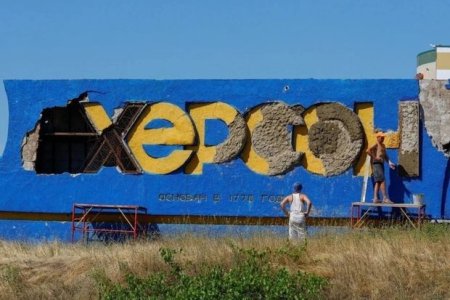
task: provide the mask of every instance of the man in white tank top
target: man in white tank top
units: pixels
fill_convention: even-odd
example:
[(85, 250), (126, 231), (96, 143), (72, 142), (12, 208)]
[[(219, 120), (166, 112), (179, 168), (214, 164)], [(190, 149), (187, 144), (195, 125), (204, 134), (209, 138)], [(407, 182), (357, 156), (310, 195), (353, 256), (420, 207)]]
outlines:
[[(293, 186), (294, 191), (293, 194), (287, 196), (282, 200), (281, 204), (281, 208), (284, 213), (289, 219), (289, 239), (293, 241), (304, 241), (306, 237), (306, 218), (309, 214), (311, 209), (312, 204), (310, 200), (306, 195), (301, 193), (302, 187), (301, 183), (295, 183)], [(290, 202), (290, 211), (286, 210), (286, 205)]]

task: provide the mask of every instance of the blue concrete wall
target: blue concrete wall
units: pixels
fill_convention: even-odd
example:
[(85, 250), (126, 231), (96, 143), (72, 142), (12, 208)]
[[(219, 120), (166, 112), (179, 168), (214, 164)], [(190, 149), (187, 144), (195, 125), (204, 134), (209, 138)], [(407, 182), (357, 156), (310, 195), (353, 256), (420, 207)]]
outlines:
[(4, 82), (0, 81), (0, 157), (3, 155), (4, 147), (6, 143), (7, 137), (8, 115), (8, 106), (6, 94), (3, 83)]
[[(239, 159), (220, 165), (205, 165), (203, 175), (187, 175), (179, 172), (167, 175), (123, 175), (114, 168), (104, 168), (97, 174), (83, 174), (75, 176), (69, 174), (53, 175), (39, 175), (22, 169), (21, 144), (26, 132), (33, 129), (43, 109), (55, 106), (62, 106), (85, 90), (103, 91), (107, 94), (93, 94), (90, 98), (103, 104), (109, 115), (126, 100), (165, 101), (173, 103), (185, 109), (187, 101), (221, 101), (231, 104), (243, 113), (256, 105), (273, 100), (280, 100), (290, 104), (300, 104), (306, 107), (325, 101), (338, 101), (353, 110), (355, 102), (373, 102), (375, 111), (375, 127), (386, 130), (391, 129), (396, 131), (398, 126), (398, 101), (418, 99), (418, 85), (416, 80), (167, 80), (163, 81), (145, 80), (46, 80), (39, 81), (12, 80), (4, 82), (9, 104), (9, 132), (4, 154), (0, 161), (0, 210), (36, 212), (69, 212), (73, 203), (137, 204), (147, 207), (150, 213), (163, 214), (262, 216), (282, 216), (278, 202), (268, 200), (261, 195), (284, 195), (290, 193), (292, 184), (300, 180), (304, 186), (304, 191), (313, 200), (317, 216), (349, 216), (351, 202), (359, 200), (363, 178), (353, 176), (352, 168), (341, 175), (328, 178), (310, 173), (301, 166), (282, 176), (265, 176), (254, 173)], [(448, 160), (431, 145), (430, 139), (422, 125), (421, 134), (421, 177), (412, 179), (400, 178), (396, 172), (386, 171), (388, 187), (392, 200), (410, 202), (412, 193), (425, 193), (427, 213), (435, 218), (450, 217), (450, 192), (448, 192), (449, 171)], [(159, 201), (159, 193), (204, 195), (201, 201)], [(234, 194), (254, 194), (254, 200), (240, 199), (230, 200)], [(397, 161), (397, 150), (389, 150), (391, 160)], [(213, 201), (213, 194), (220, 194), (220, 201)], [(368, 196), (370, 200), (372, 190), (369, 183)], [(290, 90), (283, 89), (287, 84)]]

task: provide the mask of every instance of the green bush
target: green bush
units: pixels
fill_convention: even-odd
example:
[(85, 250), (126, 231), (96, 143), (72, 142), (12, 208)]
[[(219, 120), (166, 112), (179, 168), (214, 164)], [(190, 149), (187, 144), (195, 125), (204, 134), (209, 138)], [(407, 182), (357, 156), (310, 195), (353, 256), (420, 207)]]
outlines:
[(235, 265), (229, 271), (218, 265), (211, 267), (196, 275), (187, 275), (180, 266), (174, 260), (175, 255), (181, 251), (165, 248), (160, 250), (160, 254), (170, 269), (170, 272), (163, 272), (152, 274), (145, 278), (140, 278), (133, 274), (126, 274), (125, 279), (126, 284), (122, 285), (118, 284), (106, 283), (104, 277), (96, 278), (102, 299), (223, 299), (316, 299), (321, 298), (322, 292), (326, 284), (326, 280), (319, 276), (298, 272), (294, 274), (289, 273), (285, 268), (275, 268), (270, 265), (267, 252), (261, 251), (240, 249), (235, 253), (236, 259)]

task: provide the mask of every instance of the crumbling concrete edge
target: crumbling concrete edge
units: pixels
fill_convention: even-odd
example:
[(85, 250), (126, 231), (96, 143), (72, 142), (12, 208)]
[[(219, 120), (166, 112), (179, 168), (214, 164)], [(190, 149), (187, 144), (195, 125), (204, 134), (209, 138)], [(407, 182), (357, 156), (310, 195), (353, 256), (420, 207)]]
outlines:
[(242, 115), (239, 112), (235, 117), (235, 118), (228, 126), (228, 130), (229, 134), (227, 139), (223, 142), (217, 145), (217, 150), (215, 155), (213, 159), (213, 163), (224, 163), (232, 160), (236, 158), (240, 153), (244, 147), (247, 139), (247, 128), (246, 123)]
[(255, 128), (252, 135), (252, 144), (256, 153), (265, 159), (269, 164), (268, 175), (274, 176), (284, 174), (291, 170), (300, 163), (304, 153), (295, 151), (292, 144), (292, 133), (288, 129), (289, 125), (297, 126), (306, 125), (302, 116), (304, 108), (298, 105), (294, 106), (290, 106), (280, 101), (276, 101), (264, 104), (260, 108), (263, 119)]
[(416, 177), (420, 175), (420, 134), (419, 128), (420, 116), (419, 102), (417, 100), (413, 101), (401, 101), (399, 104), (399, 120), (400, 140), (400, 144), (398, 156), (399, 156), (398, 162), (401, 169), (401, 175), (408, 177)]
[(27, 132), (24, 137), (22, 141), (21, 150), (21, 156), (23, 169), (27, 171), (35, 171), (35, 167), (37, 156), (37, 151), (39, 146), (39, 142), (41, 125), (41, 116), (37, 122), (33, 130)]
[(433, 146), (441, 152), (448, 158), (450, 158), (450, 91), (446, 86), (449, 81), (439, 80), (420, 80), (419, 83), (420, 90), (419, 97), (420, 103), (423, 113), (424, 124), (428, 135), (430, 135)]
[(325, 170), (325, 176), (332, 176), (341, 174), (355, 164), (364, 145), (365, 137), (363, 127), (359, 118), (356, 113), (342, 104), (334, 102), (332, 103), (320, 103), (316, 105), (317, 115), (319, 119), (311, 128), (309, 132), (309, 145), (315, 156), (321, 159)]

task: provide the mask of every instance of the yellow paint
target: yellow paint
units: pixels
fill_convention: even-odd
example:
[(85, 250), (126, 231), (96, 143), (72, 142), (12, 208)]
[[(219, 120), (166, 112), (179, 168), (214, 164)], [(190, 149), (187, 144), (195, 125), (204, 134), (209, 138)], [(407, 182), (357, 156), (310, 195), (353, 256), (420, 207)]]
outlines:
[(194, 146), (185, 146), (186, 149), (194, 151), (193, 156), (186, 166), (185, 173), (190, 174), (203, 174), (203, 163), (212, 163), (217, 151), (217, 146), (205, 146), (205, 131), (206, 133), (205, 122), (208, 119), (218, 119), (223, 121), (228, 125), (233, 122), (238, 112), (234, 107), (222, 102), (215, 102), (213, 103), (204, 103), (190, 104), (188, 110), (190, 115), (194, 122), (198, 135), (198, 144)]
[[(204, 163), (212, 163), (218, 146), (205, 146), (205, 119), (220, 119), (228, 125), (234, 120), (238, 112), (234, 107), (222, 102), (193, 104), (189, 106), (189, 112), (195, 124), (198, 134), (198, 144), (194, 145), (196, 133), (194, 126), (189, 116), (182, 109), (175, 105), (163, 102), (147, 106), (129, 135), (128, 144), (132, 153), (145, 172), (159, 174), (166, 174), (174, 171), (183, 166), (188, 160), (193, 152), (195, 153), (186, 166), (185, 172), (189, 174), (202, 174)], [(293, 143), (296, 151), (305, 153), (302, 163), (305, 169), (313, 173), (324, 175), (326, 171), (321, 160), (313, 154), (309, 148), (308, 129), (319, 120), (317, 114), (316, 107), (312, 106), (303, 114), (305, 126), (294, 126)], [(259, 174), (268, 175), (269, 171), (269, 163), (255, 152), (252, 143), (251, 135), (256, 127), (263, 119), (263, 115), (261, 111), (262, 105), (254, 108), (246, 115), (246, 122), (250, 134), (241, 155), (242, 159), (251, 170)], [(364, 163), (366, 159), (366, 149), (376, 143), (374, 128), (374, 109), (372, 103), (357, 103), (354, 110), (361, 120), (365, 136), (366, 142), (357, 163), (354, 167), (354, 175), (359, 176), (364, 176)], [(110, 126), (112, 122), (103, 107), (98, 103), (82, 103), (88, 118), (99, 133)], [(144, 149), (143, 145), (180, 145), (185, 146), (185, 150), (176, 150), (164, 158), (154, 158), (148, 155)], [(400, 142), (400, 132), (387, 132), (385, 142), (386, 148), (399, 148)], [(171, 122), (174, 127), (168, 128), (145, 129), (148, 123), (157, 119), (164, 119)]]
[(356, 165), (354, 167), (354, 175), (359, 176), (364, 176), (365, 172), (364, 167), (367, 155), (366, 152), (368, 148), (368, 145), (372, 145), (376, 143), (376, 138), (374, 132), (374, 112), (373, 103), (367, 103), (357, 103), (355, 106), (355, 111), (359, 118), (363, 127), (364, 132), (365, 136), (365, 143), (362, 151)]
[(438, 53), (437, 56), (436, 65), (437, 69), (450, 69), (450, 53)]
[(99, 103), (92, 103), (88, 102), (86, 103), (81, 103), (83, 106), (87, 116), (91, 123), (95, 128), (97, 132), (101, 134), (101, 132), (112, 124), (112, 123), (108, 115), (101, 104)]
[(400, 147), (400, 136), (399, 132), (387, 132), (386, 135), (384, 143), (386, 147), (386, 148), (397, 149)]
[[(357, 103), (355, 109), (355, 111), (361, 121), (364, 131), (366, 142), (357, 163), (354, 168), (354, 175), (359, 176), (364, 176), (364, 166), (367, 155), (366, 152), (368, 148), (376, 144), (377, 141), (374, 126), (374, 109), (372, 103)], [(386, 146), (386, 148), (391, 148), (395, 149), (399, 148), (400, 142), (400, 136), (398, 132), (387, 132), (384, 143)]]
[(252, 142), (252, 138), (251, 138), (253, 131), (256, 127), (263, 119), (263, 115), (261, 111), (262, 106), (253, 108), (247, 115), (246, 120), (247, 126), (249, 130), (249, 135), (246, 142), (245, 146), (241, 154), (241, 158), (250, 169), (255, 172), (264, 175), (268, 175), (269, 169), (269, 163), (263, 158), (256, 153), (253, 148)]
[[(148, 155), (144, 149), (143, 145), (192, 145), (195, 140), (195, 129), (188, 115), (181, 109), (177, 106), (169, 103), (162, 102), (147, 106), (141, 115), (130, 133), (128, 144), (132, 153), (145, 172), (159, 174), (167, 174), (172, 172), (183, 166), (190, 156), (192, 152), (191, 150), (175, 150), (166, 157), (158, 158), (154, 158)], [(163, 119), (171, 122), (174, 126), (170, 128), (164, 128), (144, 129), (150, 122), (158, 119)]]
[(305, 122), (305, 126), (294, 126), (294, 140), (295, 150), (298, 152), (304, 152), (305, 154), (302, 163), (303, 167), (309, 171), (316, 174), (325, 174), (325, 169), (321, 159), (316, 157), (310, 149), (309, 146), (308, 133), (308, 129), (315, 123), (319, 121), (317, 114), (316, 107), (312, 106), (304, 112), (303, 117)]

